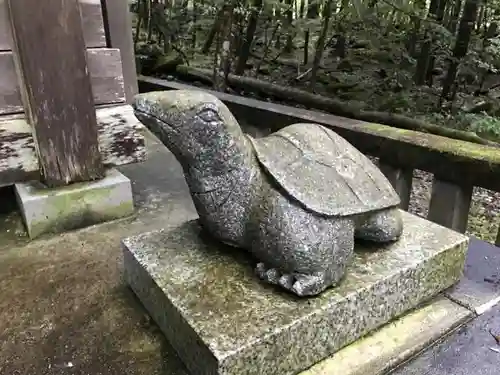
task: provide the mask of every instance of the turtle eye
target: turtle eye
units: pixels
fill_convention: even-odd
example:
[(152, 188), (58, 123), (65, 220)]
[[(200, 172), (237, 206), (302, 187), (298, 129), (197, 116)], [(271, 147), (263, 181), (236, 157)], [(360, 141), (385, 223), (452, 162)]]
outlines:
[(210, 123), (220, 120), (218, 115), (217, 112), (212, 109), (204, 109), (200, 111), (199, 112), (197, 116), (202, 120), (205, 122)]

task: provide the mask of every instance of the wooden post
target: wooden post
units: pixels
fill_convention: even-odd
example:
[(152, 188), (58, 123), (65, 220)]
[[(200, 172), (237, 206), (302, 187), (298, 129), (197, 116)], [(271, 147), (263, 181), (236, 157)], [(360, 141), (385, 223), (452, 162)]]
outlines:
[(138, 84), (132, 30), (132, 23), (129, 8), (129, 2), (125, 0), (101, 0), (107, 42), (108, 48), (120, 48), (126, 96), (127, 103), (131, 104), (135, 95), (138, 93)]
[(440, 180), (434, 176), (428, 219), (431, 221), (464, 234), (467, 228), (468, 217), (473, 191), (473, 186), (459, 186), (455, 184)]
[(26, 113), (32, 127), (40, 164), (42, 179), (49, 187), (61, 186), (74, 182), (93, 180), (103, 177), (103, 168), (98, 146), (97, 124), (91, 83), (88, 70), (79, 0), (7, 0), (14, 42), (13, 50)]

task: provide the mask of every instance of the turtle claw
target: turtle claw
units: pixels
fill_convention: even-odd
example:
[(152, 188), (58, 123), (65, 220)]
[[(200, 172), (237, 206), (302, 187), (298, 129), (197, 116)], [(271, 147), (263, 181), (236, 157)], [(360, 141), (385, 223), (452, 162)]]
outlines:
[(327, 286), (325, 283), (325, 278), (321, 275), (317, 274), (313, 275), (308, 275), (300, 274), (295, 276), (296, 281), (293, 284), (291, 291), (299, 296), (311, 296), (316, 295), (323, 291)]
[(257, 264), (255, 268), (255, 272), (260, 279), (268, 283), (275, 285), (277, 285), (281, 276), (280, 272), (276, 269), (273, 268), (267, 269), (264, 263), (263, 264), (262, 262)]
[(260, 262), (261, 263), (257, 263), (257, 264), (254, 271), (257, 276), (261, 279), (264, 280), (265, 275), (266, 271), (267, 271), (264, 263)]
[(277, 285), (288, 291), (300, 296), (310, 296), (318, 294), (326, 288), (325, 278), (322, 273), (313, 275), (299, 274), (281, 274), (277, 269), (273, 268), (268, 269), (263, 262), (256, 264), (255, 271), (256, 275), (263, 281), (273, 285)]
[(282, 275), (278, 281), (279, 286), (287, 290), (292, 291), (292, 289), (294, 282), (294, 276), (289, 274), (285, 274), (287, 275)]

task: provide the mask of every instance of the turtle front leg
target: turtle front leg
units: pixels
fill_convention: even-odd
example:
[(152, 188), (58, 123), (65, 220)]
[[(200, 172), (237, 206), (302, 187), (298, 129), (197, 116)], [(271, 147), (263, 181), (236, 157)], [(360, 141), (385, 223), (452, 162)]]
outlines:
[[(266, 266), (265, 257), (260, 258), (265, 261), (257, 264), (255, 271), (259, 278), (266, 282), (280, 287), (296, 295), (301, 297), (318, 295), (328, 288), (335, 285), (343, 278), (347, 266), (350, 262), (354, 251), (354, 223), (349, 219), (326, 219), (312, 216), (308, 218), (311, 228), (317, 228), (311, 231), (292, 227), (282, 235), (287, 240), (282, 243), (275, 241), (269, 241), (274, 244), (278, 243), (278, 247), (270, 247), (259, 255), (272, 254), (278, 257), (270, 262), (277, 265), (276, 259), (280, 260), (280, 268)], [(264, 241), (256, 248), (262, 251), (268, 242)]]
[(372, 213), (367, 215), (366, 219), (359, 223), (355, 232), (355, 237), (359, 239), (380, 243), (391, 242), (397, 240), (401, 236), (403, 229), (403, 225), (401, 211), (397, 208), (392, 208)]

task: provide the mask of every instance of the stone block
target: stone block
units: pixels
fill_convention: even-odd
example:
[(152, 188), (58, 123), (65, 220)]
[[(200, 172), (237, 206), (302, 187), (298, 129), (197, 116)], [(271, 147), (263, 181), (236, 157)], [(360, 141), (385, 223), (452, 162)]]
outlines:
[(386, 374), (402, 363), (414, 356), (454, 330), (472, 319), (474, 315), (471, 311), (439, 295), (429, 303), (409, 312), (340, 350), (328, 358), (318, 363), (299, 375), (382, 375)]
[(340, 284), (315, 297), (302, 299), (259, 281), (253, 273), (255, 261), (242, 251), (219, 244), (206, 235), (196, 221), (187, 222), (177, 228), (146, 233), (122, 240), (126, 280), (177, 352), (189, 370), (196, 375), (290, 375), (299, 373), (335, 353), (340, 349), (433, 297), (459, 280), (462, 275), (468, 241), (466, 236), (403, 211), (405, 230), (399, 242), (375, 248), (360, 244), (356, 245), (356, 256)]
[(101, 180), (89, 182), (72, 184), (68, 186), (56, 188), (48, 188), (37, 181), (16, 184), (15, 188), (17, 200), (20, 207), (24, 222), (29, 235), (32, 239), (46, 233), (58, 233), (128, 216), (134, 212), (133, 198), (130, 180), (116, 169), (111, 169), (106, 172), (106, 176)]

